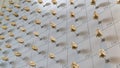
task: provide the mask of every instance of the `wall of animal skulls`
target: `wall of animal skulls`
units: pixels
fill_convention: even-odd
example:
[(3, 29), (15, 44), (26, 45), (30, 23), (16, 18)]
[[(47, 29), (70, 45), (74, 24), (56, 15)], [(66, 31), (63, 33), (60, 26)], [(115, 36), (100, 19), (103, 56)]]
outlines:
[(120, 0), (1, 0), (0, 3), (1, 6), (0, 11), (0, 68), (120, 68), (120, 33), (119, 35), (120, 29)]

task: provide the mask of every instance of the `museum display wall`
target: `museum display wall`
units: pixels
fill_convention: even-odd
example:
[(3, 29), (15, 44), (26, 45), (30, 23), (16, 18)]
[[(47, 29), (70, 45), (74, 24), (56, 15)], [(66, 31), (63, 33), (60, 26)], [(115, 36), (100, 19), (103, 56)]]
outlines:
[(119, 35), (120, 29), (120, 0), (0, 0), (0, 68), (120, 68), (120, 33)]

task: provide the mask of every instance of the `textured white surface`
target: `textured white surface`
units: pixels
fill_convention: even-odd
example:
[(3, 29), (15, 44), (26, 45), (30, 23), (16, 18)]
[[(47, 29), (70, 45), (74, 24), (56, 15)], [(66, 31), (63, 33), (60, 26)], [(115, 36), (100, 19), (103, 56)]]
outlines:
[[(90, 0), (74, 0), (74, 5), (70, 5), (69, 0), (57, 0), (57, 4), (55, 5), (52, 4), (51, 0), (43, 0), (42, 4), (37, 3), (32, 6), (33, 3), (38, 1), (36, 0), (31, 0), (31, 3), (25, 2), (23, 1), (25, 0), (19, 0), (15, 3), (19, 3), (21, 7), (20, 9), (14, 8), (13, 5), (9, 5), (9, 6), (13, 11), (9, 13), (4, 9), (0, 10), (3, 11), (5, 15), (0, 17), (2, 24), (0, 24), (0, 26), (5, 25), (7, 25), (8, 29), (6, 30), (2, 30), (4, 29), (0, 28), (0, 33), (4, 33), (5, 38), (4, 40), (0, 40), (0, 46), (2, 49), (2, 51), (0, 51), (0, 57), (6, 55), (9, 57), (9, 61), (6, 62), (1, 59), (0, 62), (0, 68), (71, 68), (71, 64), (73, 61), (77, 62), (80, 66), (80, 68), (120, 68), (119, 63), (120, 65), (120, 53), (119, 55), (120, 49), (120, 44), (119, 46), (120, 40), (120, 34), (119, 36), (120, 30), (120, 5), (116, 4), (116, 0), (97, 0), (96, 3), (97, 7), (99, 5), (101, 6), (97, 9), (96, 10), (94, 5), (90, 5)], [(98, 53), (101, 48), (105, 49), (106, 53), (106, 59), (110, 59), (110, 63), (105, 63), (105, 60), (100, 58), (99, 57)], [(105, 38), (105, 42), (101, 42), (101, 40), (97, 38), (96, 39), (95, 33), (98, 28), (102, 31)], [(95, 10), (99, 15), (99, 20), (103, 22), (100, 24), (97, 23), (99, 22), (93, 19), (93, 14)], [(32, 67), (29, 65), (27, 60), (25, 60), (21, 59), (26, 57), (28, 57), (30, 62), (31, 60), (35, 62), (36, 62), (36, 67)], [(28, 47), (25, 47), (26, 43), (27, 45), (29, 43), (35, 45), (39, 47), (38, 51), (39, 52), (33, 51), (30, 44)], [(14, 51), (13, 53), (12, 49), (17, 49), (17, 51), (21, 52), (23, 56), (19, 57), (14, 56)], [(12, 48), (9, 49), (5, 47), (6, 40), (8, 40), (8, 39), (12, 40), (8, 43), (11, 43), (12, 47)], [(77, 43), (78, 47), (76, 51), (71, 48), (71, 42), (74, 42), (73, 41)], [(24, 39), (24, 44), (22, 44), (18, 43), (15, 39), (16, 37), (20, 37)], [(35, 37), (33, 34), (27, 35), (25, 35), (29, 32), (32, 32), (35, 31), (39, 32), (39, 37)], [(70, 31), (70, 27), (71, 25), (75, 25), (77, 27), (77, 31), (76, 32), (72, 32)], [(26, 32), (22, 32), (18, 29), (16, 28), (20, 26), (24, 26), (26, 28)], [(13, 29), (13, 33), (15, 34), (15, 37), (11, 37), (8, 35), (8, 31), (10, 30)], [(30, 14), (33, 10), (34, 12), (36, 8), (40, 8), (41, 9), (41, 13), (36, 13)], [(50, 21), (56, 23), (56, 29), (52, 29), (50, 25)], [(49, 53), (54, 53), (56, 57), (54, 60), (49, 58)], [(39, 26), (32, 21), (36, 19), (40, 19), (41, 23)], [(26, 6), (30, 7), (30, 11), (28, 12), (24, 11), (20, 11)], [(22, 20), (18, 19), (25, 15), (29, 18), (27, 21)], [(51, 43), (50, 38), (52, 36), (56, 38), (56, 43)], [(54, 17), (50, 12), (52, 11), (50, 10), (54, 10), (58, 13)], [(75, 18), (70, 18), (70, 13), (71, 11), (75, 13)], [(10, 25), (10, 21), (11, 22), (14, 21), (18, 24), (14, 27)], [(12, 15), (15, 11), (19, 14), (19, 18)], [(57, 6), (61, 4), (61, 3), (65, 3), (65, 5), (66, 6), (57, 8)], [(11, 20), (7, 21), (3, 17), (9, 15), (10, 19)], [(81, 6), (75, 9), (73, 8), (80, 3)], [(45, 7), (42, 6), (46, 4), (46, 3), (50, 3), (50, 5)], [(15, 62), (15, 64), (9, 64), (10, 60), (11, 61)], [(4, 50), (8, 52), (8, 54), (3, 54)], [(57, 63), (56, 62), (55, 60), (61, 60), (61, 62)], [(60, 16), (63, 15), (63, 17), (59, 19), (56, 18)], [(80, 18), (80, 20), (76, 22), (74, 21), (78, 18)], [(82, 52), (78, 54), (77, 50), (81, 50)], [(47, 13), (48, 13), (48, 15), (43, 17), (42, 16)], [(57, 46), (55, 45), (62, 43), (61, 45)], [(59, 33), (56, 31), (60, 29)], [(104, 3), (107, 6), (103, 6)], [(80, 34), (77, 37), (76, 34)], [(41, 52), (43, 53), (39, 54), (37, 53)], [(42, 28), (41, 29), (42, 26), (46, 26)], [(27, 23), (32, 22), (29, 24)]]

